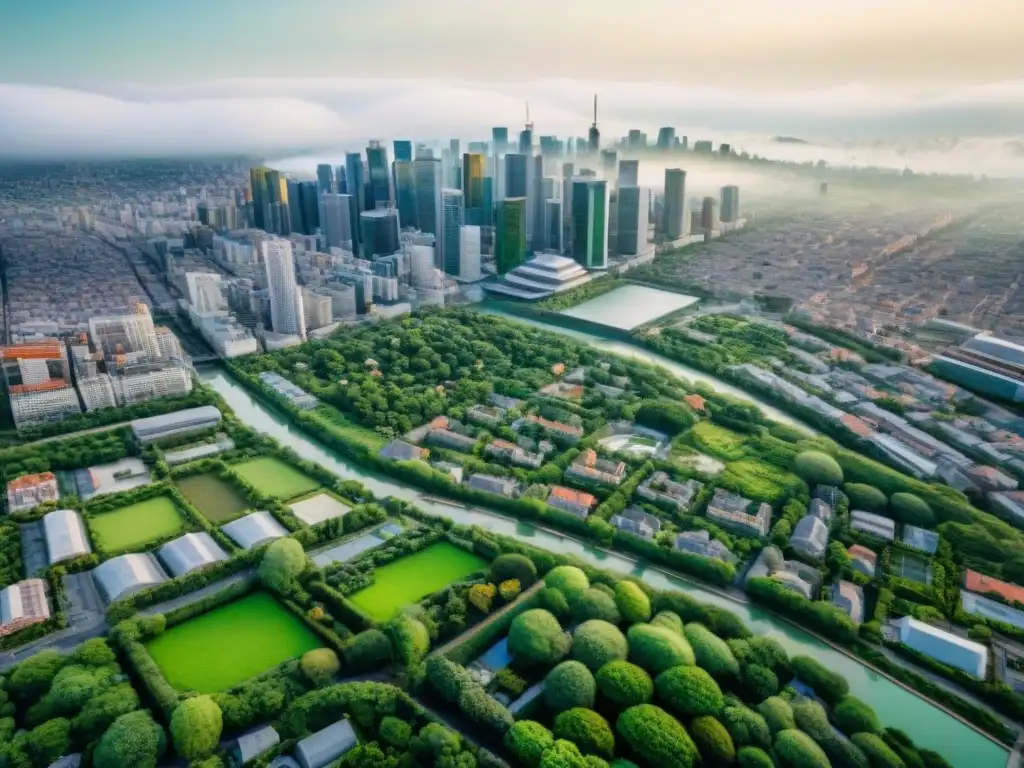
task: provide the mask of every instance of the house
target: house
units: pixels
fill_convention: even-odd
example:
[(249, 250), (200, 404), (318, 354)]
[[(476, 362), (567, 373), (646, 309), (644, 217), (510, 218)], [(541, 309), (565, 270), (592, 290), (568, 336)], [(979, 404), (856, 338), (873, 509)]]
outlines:
[(453, 430), (462, 426), (458, 423), (450, 420), (443, 416), (438, 416), (431, 422), (425, 439), (428, 443), (468, 453), (473, 451), (477, 439)]
[(703, 486), (700, 482), (691, 479), (683, 483), (678, 483), (670, 479), (667, 473), (663, 471), (658, 471), (653, 474), (637, 488), (637, 494), (643, 499), (657, 503), (659, 502), (674, 507), (680, 511), (685, 511), (694, 497)]
[(845, 413), (840, 417), (840, 423), (856, 436), (863, 438), (869, 438), (876, 433), (868, 423), (856, 415)]
[(660, 521), (658, 521), (658, 530), (652, 527), (642, 520), (637, 520), (626, 516), (628, 510), (621, 515), (613, 515), (608, 522), (618, 530), (638, 536), (648, 540), (653, 539), (655, 534), (660, 530)]
[(1024, 630), (1024, 611), (1009, 606), (985, 596), (964, 590), (961, 593), (961, 606), (963, 611), (968, 614), (975, 615), (994, 621), (1014, 627), (1020, 630)]
[(675, 550), (710, 558), (714, 558), (729, 562), (733, 562), (736, 558), (722, 542), (711, 538), (707, 530), (696, 530), (681, 533), (677, 536), (674, 545)]
[(228, 748), (228, 753), (230, 760), (234, 765), (241, 766), (268, 751), (280, 742), (280, 737), (277, 731), (270, 725), (265, 725), (242, 734), (233, 741)]
[(547, 385), (540, 389), (539, 393), (546, 396), (566, 400), (578, 400), (583, 397), (585, 391), (582, 385), (571, 383), (565, 380), (561, 380)]
[(990, 466), (981, 466), (975, 465), (966, 470), (966, 475), (980, 490), (987, 492), (997, 492), (1014, 491), (1019, 487), (1016, 479)]
[(911, 525), (905, 524), (902, 531), (901, 542), (905, 545), (923, 552), (930, 555), (936, 552), (939, 541), (939, 533)]
[(40, 504), (59, 501), (60, 496), (58, 482), (55, 474), (51, 472), (25, 475), (10, 481), (7, 485), (8, 512), (12, 513), (31, 509)]
[(552, 487), (547, 502), (551, 506), (570, 513), (582, 518), (586, 518), (596, 502), (596, 498), (592, 494), (557, 485)]
[(1000, 493), (992, 493), (986, 494), (994, 511), (1001, 517), (1018, 529), (1024, 529), (1024, 491), (1015, 491)]
[(945, 631), (915, 619), (908, 615), (890, 623), (898, 632), (898, 638), (901, 643), (911, 649), (953, 668), (958, 669), (979, 679), (985, 680), (988, 663), (988, 651), (985, 646)]
[(819, 498), (815, 498), (810, 501), (808, 508), (808, 515), (815, 517), (823, 522), (828, 527), (833, 517), (833, 507)]
[(752, 503), (750, 500), (717, 487), (714, 496), (708, 506), (706, 514), (709, 519), (727, 529), (749, 536), (761, 537), (767, 535), (770, 525), (772, 511), (770, 505), (764, 503), (760, 504), (755, 514), (750, 514), (746, 511)]
[(856, 544), (849, 547), (847, 551), (851, 561), (851, 567), (872, 579), (875, 575), (877, 564), (877, 554), (873, 551), (859, 544)]
[(502, 423), (505, 417), (506, 412), (502, 407), (477, 404), (469, 409), (466, 413), (467, 420), (488, 426), (496, 426)]
[(322, 768), (334, 762), (354, 747), (357, 743), (357, 737), (351, 724), (347, 719), (343, 719), (299, 741), (294, 752), (296, 758), (302, 768)]
[(624, 462), (599, 458), (594, 449), (585, 449), (565, 471), (565, 475), (601, 484), (616, 486), (622, 482), (626, 475), (627, 466)]
[(26, 627), (46, 621), (50, 616), (50, 609), (47, 597), (47, 585), (43, 579), (30, 578), (11, 585), (0, 591), (0, 636), (6, 636)]
[(491, 457), (505, 459), (518, 466), (533, 468), (539, 468), (543, 462), (543, 457), (538, 454), (529, 453), (516, 444), (500, 439), (495, 439), (484, 447), (484, 454)]
[(863, 590), (860, 586), (848, 581), (842, 580), (837, 582), (832, 586), (831, 599), (832, 604), (840, 608), (845, 612), (858, 624), (864, 623), (864, 601)]
[(965, 569), (964, 586), (967, 590), (981, 594), (994, 593), (1010, 604), (1019, 603), (1024, 604), (1024, 587), (987, 576), (970, 569)]
[[(581, 427), (565, 424), (561, 422), (550, 420), (540, 416), (531, 414), (525, 417), (525, 422), (537, 425), (548, 433), (574, 443), (578, 441), (583, 435), (584, 431)], [(516, 423), (512, 427), (516, 429)]]
[(687, 394), (683, 399), (693, 410), (699, 413), (704, 413), (706, 410), (706, 400), (700, 394)]
[(510, 498), (517, 496), (519, 488), (518, 484), (514, 479), (478, 473), (471, 476), (468, 481), (468, 486), (474, 490), (490, 493)]
[(828, 528), (822, 520), (814, 515), (808, 514), (798, 522), (789, 541), (789, 545), (798, 552), (810, 558), (819, 560), (824, 557), (828, 542), (829, 535)]
[(895, 521), (880, 515), (860, 510), (853, 510), (850, 514), (850, 528), (862, 532), (869, 534), (888, 541), (893, 541), (895, 537)]
[(451, 477), (453, 482), (457, 484), (461, 483), (463, 480), (464, 468), (457, 463), (441, 461), (431, 462), (433, 468)]
[(397, 461), (401, 461), (424, 460), (429, 454), (429, 450), (421, 447), (410, 444), (400, 439), (395, 439), (380, 450), (378, 455), (382, 457)]

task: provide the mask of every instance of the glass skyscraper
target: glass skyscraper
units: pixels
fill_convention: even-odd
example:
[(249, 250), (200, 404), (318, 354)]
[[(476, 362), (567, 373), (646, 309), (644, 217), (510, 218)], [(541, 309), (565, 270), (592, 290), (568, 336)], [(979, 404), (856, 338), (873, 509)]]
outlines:
[(391, 187), (390, 169), (387, 150), (383, 143), (378, 141), (371, 141), (367, 149), (367, 163), (369, 174), (369, 195), (365, 203), (366, 210), (372, 210), (379, 205), (394, 202)]
[(474, 153), (467, 153), (463, 155), (462, 170), (462, 188), (464, 199), (465, 217), (468, 224), (475, 225), (483, 224), (484, 191), (483, 186), (485, 166), (485, 159), (482, 154)]
[(442, 190), (442, 231), (437, 238), (440, 254), (441, 267), (445, 273), (455, 276), (459, 276), (461, 267), (461, 236), (460, 231), (464, 223), (463, 200), (463, 195), (460, 190), (448, 188)]
[(526, 155), (521, 153), (507, 153), (504, 158), (505, 168), (505, 198), (528, 197), (528, 159)]
[(393, 165), (396, 202), (399, 218), (400, 228), (418, 228), (416, 188), (414, 169), (414, 162), (410, 160), (396, 160)]
[(573, 180), (572, 201), (572, 257), (582, 266), (589, 269), (603, 269), (607, 267), (609, 222), (608, 218), (609, 194), (607, 182), (603, 180), (577, 177)]
[(525, 197), (503, 199), (498, 203), (497, 212), (495, 255), (498, 274), (505, 274), (525, 262), (527, 246), (526, 225), (526, 208), (527, 202)]
[(394, 157), (395, 161), (411, 161), (413, 158), (413, 146), (411, 140), (394, 140)]

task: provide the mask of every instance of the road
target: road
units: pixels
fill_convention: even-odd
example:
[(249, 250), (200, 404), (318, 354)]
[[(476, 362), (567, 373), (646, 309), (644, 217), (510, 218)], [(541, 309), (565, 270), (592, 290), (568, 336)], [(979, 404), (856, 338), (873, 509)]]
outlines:
[(82, 430), (74, 432), (55, 435), (29, 442), (22, 443), (10, 447), (17, 447), (19, 448), (41, 444), (59, 440), (71, 439), (83, 436), (105, 432), (113, 430), (130, 425), (133, 420), (127, 420), (111, 424)]

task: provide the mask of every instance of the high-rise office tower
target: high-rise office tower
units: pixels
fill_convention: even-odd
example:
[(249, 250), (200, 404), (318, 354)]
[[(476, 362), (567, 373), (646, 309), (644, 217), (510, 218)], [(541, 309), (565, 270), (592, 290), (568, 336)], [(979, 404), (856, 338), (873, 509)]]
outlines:
[[(528, 181), (528, 197), (527, 230), (533, 250), (541, 250), (545, 248), (546, 234), (544, 226), (545, 202), (549, 195), (545, 195), (544, 156), (535, 154), (530, 160), (529, 165), (530, 171)], [(548, 189), (552, 186), (549, 180)]]
[(253, 205), (253, 216), (254, 226), (274, 234), (287, 234), (291, 231), (288, 201), (287, 180), (278, 171), (264, 167), (255, 167), (250, 169), (250, 182)]
[[(485, 176), (482, 183), (483, 199), (482, 214), (480, 220), (480, 225), (487, 228), (489, 233), (494, 221), (494, 214), (495, 196), (494, 192), (495, 186), (494, 179), (489, 176)], [(487, 233), (484, 233), (484, 242), (482, 247), (486, 247), (487, 242)]]
[(399, 251), (398, 214), (394, 208), (385, 208), (381, 207), (371, 211), (365, 211), (360, 214), (361, 246), (360, 254), (363, 259), (371, 260), (378, 256), (385, 256)]
[(618, 191), (617, 244), (617, 252), (622, 255), (637, 255), (646, 249), (650, 204), (650, 190), (636, 186), (621, 186)]
[(442, 199), (442, 230), (437, 238), (439, 257), (439, 266), (445, 273), (455, 276), (460, 276), (461, 260), (461, 229), (464, 223), (463, 200), (463, 194), (459, 189), (446, 188), (441, 191)]
[(501, 156), (508, 150), (508, 127), (494, 127), (492, 130), (492, 136), (493, 152), (495, 156)]
[(521, 153), (507, 153), (504, 159), (505, 175), (505, 198), (527, 198), (528, 188), (528, 156)]
[(344, 165), (340, 165), (335, 168), (335, 189), (338, 194), (349, 194), (347, 187), (346, 172), (346, 168)]
[(319, 181), (308, 181), (294, 182), (289, 179), (289, 209), (291, 217), (292, 230), (307, 235), (313, 235), (320, 225), (318, 196), (319, 196)]
[(582, 266), (589, 269), (602, 269), (607, 268), (609, 224), (609, 193), (607, 181), (603, 180), (577, 177), (573, 180), (572, 203), (572, 257)]
[(560, 253), (563, 252), (563, 227), (562, 201), (558, 199), (547, 199), (544, 203), (544, 221), (543, 226), (544, 236), (543, 249)]
[(720, 221), (727, 223), (735, 223), (739, 217), (739, 188), (735, 185), (726, 185), (721, 188), (721, 196)]
[(529, 116), (529, 105), (527, 102), (526, 107), (526, 121), (524, 130), (520, 132), (519, 139), (519, 152), (528, 156), (532, 156), (533, 138), (533, 126)]
[(618, 158), (618, 152), (614, 149), (609, 148), (601, 151), (601, 163), (603, 178), (608, 181), (613, 183), (617, 179), (619, 159)]
[(637, 149), (642, 147), (642, 132), (638, 129), (631, 129), (628, 134), (627, 139), (627, 146), (631, 149)]
[(482, 225), (484, 221), (484, 192), (483, 185), (485, 165), (485, 159), (483, 155), (478, 153), (465, 153), (462, 159), (462, 188), (465, 211), (465, 219), (468, 225)]
[(617, 187), (634, 187), (638, 186), (639, 174), (638, 170), (639, 160), (622, 160), (619, 162)]
[(540, 136), (539, 141), (540, 151), (542, 155), (553, 157), (558, 157), (564, 155), (564, 144), (555, 136)]
[(450, 175), (444, 180), (449, 188), (462, 189), (461, 152), (461, 141), (458, 139), (450, 139), (449, 144), (450, 166)]
[(562, 187), (561, 185), (563, 226), (562, 239), (563, 253), (569, 251), (571, 246), (571, 238), (572, 184), (572, 180), (575, 175), (575, 165), (571, 162), (565, 162), (562, 167)]
[(413, 161), (415, 185), (417, 226), (423, 232), (438, 236), (441, 228), (441, 191), (443, 186), (441, 159), (432, 157), (419, 157)]
[(495, 257), (498, 274), (504, 274), (517, 267), (525, 261), (527, 247), (526, 230), (526, 197), (507, 198), (499, 202), (497, 208), (497, 219), (495, 235)]
[(595, 155), (599, 151), (600, 145), (600, 132), (598, 128), (597, 115), (597, 96), (595, 93), (594, 100), (594, 120), (589, 130), (587, 145), (590, 153)]
[(407, 140), (395, 140), (393, 144), (394, 148), (394, 157), (395, 161), (412, 161), (413, 157), (413, 146), (411, 141)]
[(319, 164), (317, 167), (317, 177), (318, 193), (320, 194), (336, 192), (335, 186), (334, 173), (332, 166), (328, 164)]
[(396, 202), (399, 219), (399, 224), (402, 229), (418, 227), (416, 189), (414, 167), (414, 160), (396, 160), (393, 165)]
[(674, 127), (662, 127), (659, 131), (657, 142), (657, 148), (660, 150), (670, 150), (675, 148), (676, 139)]
[(346, 153), (346, 177), (348, 192), (355, 200), (357, 207), (356, 216), (362, 211), (367, 209), (365, 191), (364, 169), (361, 152)]
[(661, 232), (667, 240), (672, 241), (682, 238), (689, 233), (689, 217), (687, 211), (686, 184), (686, 171), (679, 169), (665, 169), (665, 190), (663, 214), (661, 225)]
[(371, 140), (366, 150), (369, 175), (369, 194), (365, 204), (367, 210), (373, 210), (379, 206), (394, 202), (394, 198), (391, 188), (391, 176), (387, 150), (382, 141)]
[(350, 195), (336, 194), (324, 194), (320, 201), (320, 223), (323, 239), (327, 249), (334, 247), (348, 249), (352, 249), (352, 225), (351, 214), (352, 204)]
[(715, 198), (708, 196), (703, 199), (701, 211), (701, 225), (706, 234), (718, 229), (718, 219), (716, 210), (717, 202)]
[(305, 325), (302, 298), (296, 279), (291, 242), (280, 238), (270, 237), (262, 241), (261, 246), (269, 292), (272, 330), (277, 333), (295, 335), (305, 339)]
[(459, 279), (466, 282), (474, 282), (480, 280), (481, 274), (482, 233), (480, 226), (465, 225), (460, 228), (460, 265), (458, 273)]

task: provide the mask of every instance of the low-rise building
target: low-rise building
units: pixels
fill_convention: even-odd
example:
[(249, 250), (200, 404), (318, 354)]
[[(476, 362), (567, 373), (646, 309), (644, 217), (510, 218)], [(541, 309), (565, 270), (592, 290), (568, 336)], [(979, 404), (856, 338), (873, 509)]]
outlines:
[(870, 578), (874, 578), (877, 566), (877, 554), (873, 551), (859, 544), (856, 544), (849, 547), (847, 551), (851, 561), (851, 568), (862, 573)]
[(661, 528), (661, 522), (656, 516), (646, 513), (635, 507), (629, 507), (619, 515), (615, 515), (609, 520), (610, 524), (622, 531), (636, 535), (649, 540), (654, 538)]
[(984, 466), (974, 465), (966, 470), (965, 474), (976, 487), (985, 492), (1000, 492), (1013, 491), (1018, 488), (1018, 481), (1013, 477), (991, 466)]
[(551, 488), (547, 503), (552, 506), (575, 515), (581, 518), (586, 518), (597, 501), (592, 494), (557, 485)]
[(700, 482), (690, 479), (683, 483), (679, 483), (671, 480), (666, 472), (658, 471), (654, 473), (637, 488), (637, 495), (646, 500), (674, 507), (681, 512), (686, 510), (694, 497), (703, 486)]
[(1012, 492), (994, 492), (987, 495), (994, 512), (1018, 529), (1024, 530), (1024, 491), (1014, 491)]
[(468, 486), (474, 490), (490, 493), (510, 498), (515, 497), (519, 491), (519, 485), (513, 478), (489, 475), (481, 473), (478, 473), (471, 476), (468, 481)]
[(848, 581), (838, 581), (832, 586), (831, 595), (832, 604), (842, 609), (858, 624), (864, 623), (864, 601), (863, 590), (860, 586)]
[(430, 444), (463, 452), (471, 452), (475, 446), (476, 442), (475, 438), (460, 433), (448, 428), (439, 428), (431, 427), (428, 431), (425, 440)]
[(407, 461), (424, 460), (429, 454), (429, 450), (406, 442), (400, 439), (395, 439), (379, 450), (379, 456), (396, 461)]
[(283, 397), (292, 405), (303, 410), (310, 410), (318, 407), (318, 401), (316, 397), (310, 394), (276, 372), (261, 372), (258, 377), (267, 385), (271, 387), (275, 392)]
[(150, 443), (168, 437), (212, 429), (220, 424), (222, 416), (216, 406), (206, 405), (165, 414), (131, 421), (131, 426), (136, 439), (143, 444)]
[(0, 636), (6, 636), (26, 627), (46, 621), (50, 616), (50, 609), (47, 597), (47, 585), (43, 579), (30, 578), (8, 586), (0, 592)]
[[(522, 423), (536, 424), (547, 433), (552, 436), (561, 438), (571, 443), (577, 442), (582, 438), (584, 431), (582, 427), (551, 420), (534, 414), (530, 414), (525, 417)], [(516, 429), (520, 422), (513, 423), (513, 429)]]
[(505, 417), (506, 412), (503, 408), (496, 406), (489, 406), (481, 404), (475, 404), (466, 413), (467, 420), (487, 426), (496, 426), (502, 423)]
[(295, 756), (301, 768), (323, 768), (337, 760), (358, 744), (358, 740), (355, 732), (348, 719), (343, 719), (299, 741), (295, 749)]
[(905, 545), (923, 552), (930, 555), (935, 553), (937, 549), (939, 541), (939, 533), (908, 524), (904, 524), (900, 541)]
[(59, 501), (60, 496), (58, 482), (55, 474), (51, 472), (43, 472), (36, 474), (24, 475), (10, 481), (7, 485), (7, 500), (9, 513), (29, 510), (40, 504)]
[(807, 557), (818, 560), (823, 559), (827, 548), (829, 535), (828, 528), (822, 520), (812, 514), (808, 514), (799, 521), (795, 527), (789, 543), (794, 550)]
[(860, 510), (853, 510), (850, 514), (850, 528), (865, 533), (872, 535), (884, 540), (891, 541), (895, 540), (895, 523), (892, 519), (876, 514)]
[(91, 548), (81, 515), (77, 511), (69, 509), (51, 511), (42, 519), (49, 564), (52, 565), (92, 553)]
[(988, 650), (984, 645), (956, 635), (915, 619), (908, 615), (892, 622), (892, 626), (897, 629), (899, 641), (906, 646), (945, 665), (958, 669), (984, 681), (988, 665)]
[(1003, 603), (982, 595), (962, 590), (961, 595), (961, 607), (965, 613), (978, 616), (1024, 630), (1024, 611), (1009, 606)]
[(565, 471), (565, 475), (601, 484), (615, 486), (619, 485), (625, 477), (627, 468), (624, 462), (605, 459), (600, 458), (593, 449), (585, 449)]
[(454, 483), (458, 484), (463, 481), (464, 469), (461, 465), (452, 462), (440, 461), (430, 463), (433, 468), (449, 476)]
[(495, 439), (486, 445), (484, 449), (485, 456), (504, 459), (515, 465), (530, 468), (538, 468), (544, 463), (541, 455), (528, 452), (516, 444), (500, 439)]
[(981, 594), (994, 593), (1009, 603), (1019, 603), (1024, 604), (1024, 587), (985, 575), (971, 569), (966, 569), (964, 576), (964, 586), (967, 590)]
[(697, 530), (679, 533), (674, 543), (674, 548), (678, 551), (722, 560), (726, 562), (733, 562), (736, 558), (722, 542), (711, 538), (709, 532), (705, 530)]
[(770, 527), (772, 511), (770, 505), (763, 503), (759, 505), (756, 513), (752, 514), (747, 511), (752, 504), (750, 500), (718, 487), (708, 506), (706, 514), (709, 519), (725, 528), (747, 536), (761, 537), (767, 535)]
[(826, 502), (818, 498), (812, 498), (808, 506), (808, 515), (815, 517), (820, 520), (827, 526), (830, 524), (833, 517), (833, 508)]

